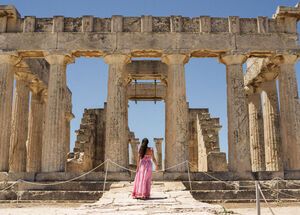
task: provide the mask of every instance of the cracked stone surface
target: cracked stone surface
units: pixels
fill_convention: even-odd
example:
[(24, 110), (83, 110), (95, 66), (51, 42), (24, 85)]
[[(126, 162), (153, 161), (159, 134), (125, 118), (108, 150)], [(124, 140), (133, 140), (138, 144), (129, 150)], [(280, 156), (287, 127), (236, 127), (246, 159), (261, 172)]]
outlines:
[(109, 215), (122, 214), (134, 215), (136, 214), (140, 215), (161, 214), (159, 215), (168, 214), (180, 214), (191, 215), (195, 214), (200, 215), (207, 215), (220, 214), (223, 210), (222, 206), (203, 203), (196, 200), (192, 197), (189, 191), (186, 191), (184, 185), (180, 182), (154, 182), (152, 185), (151, 196), (149, 200), (140, 200), (131, 198), (131, 192), (133, 188), (133, 183), (127, 182), (117, 182), (111, 186), (110, 191), (106, 192), (100, 200), (91, 204), (84, 204), (76, 208), (72, 207), (68, 208), (45, 208), (41, 207), (25, 208), (0, 208), (0, 214), (5, 215), (13, 214), (16, 215), (27, 215), (41, 214), (45, 215), (64, 214), (80, 215), (99, 214)]

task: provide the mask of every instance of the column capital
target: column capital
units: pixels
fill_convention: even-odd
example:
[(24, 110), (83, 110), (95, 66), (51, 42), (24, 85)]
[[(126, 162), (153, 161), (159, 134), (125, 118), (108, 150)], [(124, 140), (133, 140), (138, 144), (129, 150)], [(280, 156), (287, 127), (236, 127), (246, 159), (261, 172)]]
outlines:
[(156, 145), (157, 144), (162, 144), (162, 143), (164, 139), (162, 138), (155, 138), (153, 139)]
[(107, 64), (128, 64), (130, 61), (130, 56), (123, 54), (109, 54), (105, 56), (104, 57), (104, 62)]
[(299, 57), (295, 54), (282, 54), (284, 55), (280, 55), (279, 57), (280, 61), (279, 59), (278, 64), (295, 64), (297, 62), (298, 58)]
[(186, 64), (189, 60), (189, 55), (187, 54), (164, 54), (161, 59), (163, 63), (168, 64), (168, 65), (171, 64)]
[(0, 64), (5, 63), (12, 64), (10, 65), (15, 65), (19, 63), (21, 59), (16, 52), (0, 52)]
[(240, 54), (224, 54), (219, 57), (219, 61), (224, 64), (229, 65), (233, 65), (242, 64), (246, 61), (247, 57), (246, 55)]
[(66, 65), (64, 64), (74, 63), (74, 58), (70, 53), (58, 51), (56, 53), (56, 51), (54, 52), (45, 52), (44, 55), (45, 60), (50, 64), (61, 64)]

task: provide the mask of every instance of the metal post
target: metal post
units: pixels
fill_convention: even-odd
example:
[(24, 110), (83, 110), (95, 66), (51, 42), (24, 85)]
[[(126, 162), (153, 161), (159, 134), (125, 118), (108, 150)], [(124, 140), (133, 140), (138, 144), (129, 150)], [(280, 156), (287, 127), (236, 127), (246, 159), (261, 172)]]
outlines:
[(258, 183), (258, 181), (255, 181), (256, 195), (256, 203), (257, 215), (261, 215), (260, 204), (260, 193)]

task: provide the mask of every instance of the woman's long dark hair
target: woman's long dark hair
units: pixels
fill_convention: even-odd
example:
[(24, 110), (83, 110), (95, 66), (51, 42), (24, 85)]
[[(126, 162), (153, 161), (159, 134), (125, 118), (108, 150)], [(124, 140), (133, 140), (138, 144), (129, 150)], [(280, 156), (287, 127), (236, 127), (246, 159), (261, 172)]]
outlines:
[(140, 159), (144, 159), (143, 158), (146, 153), (148, 146), (149, 140), (146, 138), (145, 137), (142, 141), (141, 146), (139, 150), (139, 155)]

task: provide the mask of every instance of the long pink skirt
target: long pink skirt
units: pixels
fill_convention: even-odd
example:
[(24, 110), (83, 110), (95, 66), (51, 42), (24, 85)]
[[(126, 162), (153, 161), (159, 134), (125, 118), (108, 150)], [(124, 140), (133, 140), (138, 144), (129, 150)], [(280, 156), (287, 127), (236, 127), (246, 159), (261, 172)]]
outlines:
[(134, 182), (134, 186), (132, 194), (133, 199), (134, 198), (149, 198), (150, 196), (151, 187), (152, 173), (152, 165), (151, 156), (147, 155), (145, 155), (143, 159), (140, 161), (139, 168), (136, 174)]

